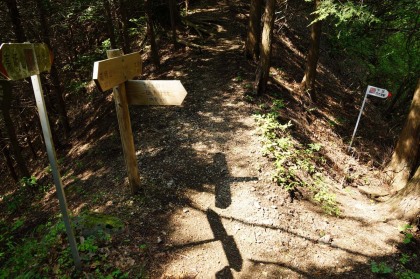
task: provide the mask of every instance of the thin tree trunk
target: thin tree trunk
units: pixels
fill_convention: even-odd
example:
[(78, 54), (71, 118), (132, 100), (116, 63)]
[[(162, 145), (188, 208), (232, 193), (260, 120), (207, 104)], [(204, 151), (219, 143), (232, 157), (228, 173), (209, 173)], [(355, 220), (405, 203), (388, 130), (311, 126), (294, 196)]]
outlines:
[(160, 62), (157, 45), (154, 31), (152, 15), (151, 0), (146, 0), (145, 3), (145, 9), (146, 11), (148, 36), (150, 40), (151, 48), (151, 55), (152, 61), (156, 68), (160, 68)]
[(185, 0), (185, 16), (189, 15), (188, 14), (189, 6), (189, 0)]
[(176, 24), (176, 5), (175, 0), (168, 0), (169, 9), (170, 13), (171, 26), (172, 32), (172, 41), (174, 48), (177, 48), (177, 43)]
[[(311, 31), (310, 46), (307, 58), (305, 73), (301, 83), (302, 88), (304, 92), (308, 92), (311, 99), (314, 101), (316, 100), (315, 87), (315, 82), (317, 66), (319, 55), (320, 40), (322, 27), (322, 21), (317, 21), (311, 25)], [(320, 0), (314, 0), (315, 6), (316, 11), (320, 4)]]
[(414, 94), (407, 120), (398, 140), (396, 147), (386, 171), (391, 177), (393, 190), (398, 191), (405, 187), (410, 178), (410, 176), (417, 166), (417, 157), (419, 152), (420, 138), (420, 80), (419, 78), (416, 90)]
[[(51, 69), (50, 75), (54, 93), (57, 103), (57, 108), (59, 115), (60, 122), (63, 128), (66, 138), (69, 138), (71, 128), (69, 122), (65, 102), (63, 96), (61, 84), (60, 79), (56, 65), (56, 63), (53, 63)], [(41, 27), (43, 34), (43, 41), (48, 45), (51, 50), (53, 50), (51, 43), (48, 23), (47, 19), (49, 12), (50, 6), (49, 8), (49, 1), (37, 0), (37, 5), (39, 10)], [(45, 6), (46, 3), (48, 6)]]
[(20, 172), (23, 177), (30, 177), (30, 173), (27, 167), (25, 159), (23, 158), (22, 151), (21, 147), (20, 147), (14, 126), (13, 122), (10, 116), (10, 111), (8, 110), (3, 110), (2, 112), (5, 124), (6, 129), (9, 137), (11, 146)]
[(253, 60), (257, 61), (259, 57), (259, 48), (261, 37), (261, 24), (262, 8), (263, 0), (252, 0), (251, 3), (248, 26), (247, 36), (245, 45), (246, 57)]
[(112, 18), (111, 8), (109, 0), (103, 0), (103, 3), (106, 15), (106, 23), (108, 31), (108, 35), (110, 39), (111, 48), (114, 49), (118, 48), (117, 47), (115, 33)]
[(17, 42), (22, 43), (27, 41), (22, 24), (21, 17), (18, 9), (16, 0), (6, 0), (6, 3), (11, 20), (13, 28)]
[[(18, 176), (14, 167), (12, 157), (11, 159), (10, 153), (6, 144), (4, 140), (2, 139), (0, 139), (0, 148), (3, 154), (11, 176), (12, 177), (14, 181), (18, 181)], [(0, 129), (0, 137), (2, 137), (2, 133)]]
[(259, 66), (257, 70), (256, 81), (256, 89), (257, 95), (261, 95), (265, 92), (269, 76), (270, 63), (271, 57), (272, 42), (272, 38), (274, 22), (275, 4), (276, 0), (267, 0), (266, 3), (263, 24), (262, 40), (260, 50), (260, 62)]
[(124, 0), (119, 0), (119, 11), (120, 17), (119, 21), (120, 25), (120, 36), (122, 39), (122, 45), (124, 53), (130, 53), (131, 51), (129, 35), (128, 30), (128, 20), (126, 10), (126, 5)]

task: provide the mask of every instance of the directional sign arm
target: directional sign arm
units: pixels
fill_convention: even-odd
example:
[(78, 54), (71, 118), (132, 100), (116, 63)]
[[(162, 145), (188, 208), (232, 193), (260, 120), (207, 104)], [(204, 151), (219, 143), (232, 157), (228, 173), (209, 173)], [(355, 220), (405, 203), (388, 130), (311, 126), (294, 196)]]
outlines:
[(162, 105), (166, 106), (171, 105), (181, 105), (183, 101), (187, 94), (187, 91), (179, 80), (130, 80), (126, 82), (127, 97), (129, 105)]
[(142, 71), (142, 62), (140, 53), (136, 52), (130, 54), (95, 62), (93, 72), (93, 79), (101, 92), (111, 89), (116, 86), (124, 82), (137, 76), (141, 75)]

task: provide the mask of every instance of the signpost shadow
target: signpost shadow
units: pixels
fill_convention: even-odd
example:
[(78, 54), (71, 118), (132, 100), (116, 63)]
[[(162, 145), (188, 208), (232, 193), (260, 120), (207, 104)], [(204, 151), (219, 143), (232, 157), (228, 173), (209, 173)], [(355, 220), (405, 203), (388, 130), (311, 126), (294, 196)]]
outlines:
[(225, 154), (218, 152), (213, 157), (213, 163), (215, 171), (221, 175), (216, 176), (214, 183), (215, 183), (215, 206), (218, 208), (225, 209), (229, 207), (232, 203), (231, 190), (231, 184), (234, 182), (242, 182), (255, 181), (259, 179), (256, 177), (235, 177), (229, 176), (229, 172), (226, 158)]

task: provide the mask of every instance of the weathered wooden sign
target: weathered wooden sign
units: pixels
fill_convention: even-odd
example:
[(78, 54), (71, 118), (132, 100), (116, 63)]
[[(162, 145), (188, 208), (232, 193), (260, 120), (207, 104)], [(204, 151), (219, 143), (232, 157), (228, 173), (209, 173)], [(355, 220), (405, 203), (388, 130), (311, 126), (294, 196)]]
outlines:
[(7, 110), (10, 108), (12, 99), (12, 91), (10, 82), (5, 80), (0, 80), (0, 110)]
[(29, 43), (5, 43), (0, 46), (0, 71), (8, 80), (16, 80), (26, 78), (46, 71), (50, 71), (53, 59), (52, 54), (46, 44), (42, 43), (37, 43), (33, 44)]
[(113, 88), (114, 99), (116, 106), (116, 112), (119, 126), (122, 145), (128, 177), (129, 184), (132, 194), (136, 193), (140, 187), (140, 180), (132, 130), (128, 105), (181, 105), (187, 93), (180, 81), (174, 80), (157, 80), (153, 81), (141, 80), (129, 80), (136, 76), (140, 75), (142, 63), (140, 54), (138, 53), (123, 55), (121, 50), (108, 50), (107, 55), (109, 59), (95, 62), (93, 72), (93, 79), (100, 91), (104, 91)]
[(128, 104), (131, 105), (158, 105), (181, 105), (183, 101), (187, 94), (187, 92), (179, 80), (131, 80), (126, 82), (126, 88)]
[(142, 62), (140, 53), (133, 53), (131, 54), (125, 55), (100, 61), (94, 63), (93, 75), (93, 79), (101, 92), (105, 91), (113, 88), (113, 87), (125, 82), (126, 81), (135, 77), (141, 75), (142, 67)]

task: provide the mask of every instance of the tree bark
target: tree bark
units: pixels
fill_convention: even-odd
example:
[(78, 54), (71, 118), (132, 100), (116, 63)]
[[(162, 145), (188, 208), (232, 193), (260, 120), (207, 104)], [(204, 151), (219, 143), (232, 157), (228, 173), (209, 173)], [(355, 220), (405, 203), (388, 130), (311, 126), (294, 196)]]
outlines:
[(267, 0), (266, 3), (263, 24), (262, 40), (260, 48), (260, 62), (259, 66), (257, 70), (256, 81), (256, 89), (257, 95), (261, 95), (265, 92), (269, 76), (270, 62), (271, 58), (272, 40), (273, 28), (274, 24), (275, 4), (276, 0)]
[(151, 0), (146, 0), (145, 2), (145, 6), (147, 21), (147, 31), (151, 46), (151, 55), (152, 61), (156, 68), (160, 68), (160, 62), (157, 45), (154, 31), (152, 15)]
[[(16, 172), (14, 167), (12, 157), (11, 159), (10, 153), (6, 144), (3, 139), (0, 139), (0, 149), (3, 154), (11, 176), (12, 177), (14, 181), (18, 181), (18, 176)], [(0, 129), (0, 138), (2, 135), (2, 133)]]
[(106, 23), (108, 31), (108, 35), (110, 39), (111, 49), (116, 49), (117, 47), (115, 33), (112, 19), (111, 6), (109, 0), (103, 0), (103, 3), (106, 15)]
[(17, 163), (20, 174), (24, 177), (30, 177), (30, 173), (27, 167), (26, 162), (22, 154), (22, 150), (19, 144), (18, 140), (12, 119), (11, 119), (9, 110), (3, 110), (2, 112), (5, 124), (6, 129), (9, 136), (11, 146), (13, 150), (13, 154), (15, 155), (15, 159)]
[(246, 55), (247, 59), (252, 59), (257, 61), (259, 57), (259, 46), (261, 38), (261, 24), (262, 8), (263, 0), (252, 0), (251, 3), (249, 18), (247, 36), (245, 46)]
[(168, 0), (169, 9), (170, 13), (170, 17), (172, 33), (172, 42), (175, 49), (177, 48), (177, 43), (176, 24), (176, 5), (175, 0)]
[[(56, 102), (57, 108), (59, 115), (60, 122), (63, 128), (66, 139), (69, 137), (71, 128), (69, 122), (65, 103), (62, 90), (59, 74), (55, 63), (53, 63), (51, 68), (50, 75), (51, 80), (53, 87), (54, 94), (56, 98)], [(49, 6), (49, 1), (37, 0), (37, 5), (39, 10), (41, 27), (43, 34), (43, 40), (49, 47), (52, 51), (53, 48), (51, 44), (50, 36), (49, 27), (47, 19), (49, 15), (49, 7), (45, 5), (48, 4)]]
[(414, 221), (420, 212), (420, 167), (418, 167), (417, 170), (406, 186), (386, 203), (390, 207), (393, 217), (410, 221)]
[(27, 41), (22, 24), (21, 17), (18, 9), (16, 0), (5, 0), (11, 20), (13, 28), (17, 42), (22, 43)]
[[(314, 101), (316, 100), (315, 87), (315, 82), (317, 66), (319, 55), (320, 40), (322, 27), (322, 21), (317, 21), (311, 25), (310, 45), (309, 50), (307, 57), (306, 66), (304, 76), (301, 83), (302, 88), (304, 92), (308, 92), (311, 99)], [(314, 0), (315, 6), (315, 12), (320, 4), (320, 0)]]
[(122, 46), (124, 53), (130, 53), (131, 51), (129, 35), (128, 30), (128, 21), (125, 2), (124, 0), (119, 0), (119, 14), (120, 20), (119, 18), (120, 30), (120, 36), (122, 40)]
[(420, 140), (420, 79), (419, 79), (406, 122), (398, 140), (397, 144), (391, 159), (386, 169), (387, 174), (389, 174), (392, 180), (392, 187), (394, 191), (398, 191), (405, 187), (411, 176), (417, 169)]

